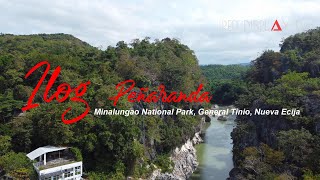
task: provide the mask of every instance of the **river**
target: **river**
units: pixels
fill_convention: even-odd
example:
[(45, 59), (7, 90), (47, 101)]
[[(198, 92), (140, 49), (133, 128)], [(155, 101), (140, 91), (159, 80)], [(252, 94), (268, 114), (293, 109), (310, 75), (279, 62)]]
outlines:
[(229, 177), (229, 171), (233, 168), (232, 153), (232, 144), (231, 133), (236, 124), (234, 120), (235, 120), (236, 116), (234, 115), (227, 116), (227, 121), (218, 121), (216, 117), (211, 117), (211, 122), (209, 126), (206, 130), (205, 139), (205, 143), (196, 146), (198, 159), (199, 163), (199, 166), (196, 172), (192, 175), (191, 180), (223, 180)]

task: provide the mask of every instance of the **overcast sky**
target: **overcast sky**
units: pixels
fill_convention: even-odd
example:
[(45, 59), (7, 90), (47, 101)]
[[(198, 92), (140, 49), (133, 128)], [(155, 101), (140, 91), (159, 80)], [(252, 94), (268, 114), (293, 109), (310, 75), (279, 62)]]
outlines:
[[(83, 0), (79, 1), (73, 0), (0, 0), (0, 22), (1, 20), (0, 32), (4, 33), (19, 34), (52, 33), (64, 33), (71, 34), (94, 46), (105, 48), (109, 45), (115, 46), (117, 42), (122, 40), (129, 42), (136, 38), (150, 37), (160, 39), (167, 37), (176, 38), (194, 50), (201, 64), (232, 64), (249, 62), (254, 59), (262, 52), (267, 49), (279, 50), (279, 44), (282, 39), (296, 33), (320, 26), (320, 0), (314, 0), (241, 0), (183, 0), (179, 1), (169, 0), (165, 3), (165, 0)], [(277, 19), (283, 31), (270, 31), (276, 19)]]

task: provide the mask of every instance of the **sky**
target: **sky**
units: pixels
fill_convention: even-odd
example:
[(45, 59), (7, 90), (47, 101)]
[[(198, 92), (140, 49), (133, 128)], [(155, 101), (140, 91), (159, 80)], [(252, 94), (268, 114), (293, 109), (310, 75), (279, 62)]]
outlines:
[[(1, 20), (0, 32), (14, 34), (62, 33), (70, 34), (96, 47), (104, 49), (109, 45), (115, 46), (118, 41), (125, 41), (129, 43), (134, 39), (148, 37), (152, 39), (162, 39), (167, 37), (179, 39), (182, 43), (187, 45), (195, 52), (200, 64), (229, 64), (246, 63), (257, 58), (264, 50), (271, 49), (279, 52), (279, 45), (285, 37), (320, 26), (320, 0), (240, 0), (167, 0), (83, 0), (79, 1), (73, 0), (6, 0), (0, 0), (0, 22)], [(283, 31), (270, 31), (276, 19)]]

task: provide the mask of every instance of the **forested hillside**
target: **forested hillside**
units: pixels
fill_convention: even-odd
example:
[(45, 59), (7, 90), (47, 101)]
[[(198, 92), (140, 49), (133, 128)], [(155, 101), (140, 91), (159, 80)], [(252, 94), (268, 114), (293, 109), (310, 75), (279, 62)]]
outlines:
[(231, 172), (231, 179), (293, 179), (297, 178), (302, 179), (320, 179), (320, 162), (318, 157), (320, 156), (320, 135), (319, 137), (320, 114), (320, 27), (288, 37), (281, 43), (281, 52), (275, 52), (270, 50), (266, 51), (251, 64), (253, 64), (246, 77), (247, 80), (250, 84), (249, 89), (246, 93), (242, 94), (236, 104), (240, 108), (246, 108), (252, 111), (257, 108), (266, 109), (299, 109), (302, 115), (290, 116), (242, 116), (238, 117), (238, 124), (232, 135), (234, 142), (234, 160), (236, 167)]
[[(155, 164), (164, 171), (170, 171), (172, 168), (168, 154), (172, 149), (181, 144), (197, 131), (200, 118), (196, 116), (166, 116), (161, 118), (157, 116), (93, 116), (92, 112), (82, 120), (74, 124), (66, 125), (61, 120), (61, 113), (68, 107), (72, 106), (72, 115), (76, 116), (82, 113), (85, 107), (70, 101), (62, 103), (44, 103), (42, 97), (48, 78), (44, 82), (35, 98), (35, 102), (40, 103), (39, 107), (23, 113), (21, 109), (25, 104), (44, 70), (38, 70), (28, 78), (24, 79), (25, 74), (40, 61), (47, 60), (51, 63), (50, 75), (56, 66), (61, 66), (61, 73), (53, 88), (64, 81), (75, 87), (80, 83), (90, 80), (91, 82), (84, 97), (92, 108), (99, 107), (106, 109), (113, 109), (112, 102), (108, 98), (116, 95), (115, 85), (123, 80), (132, 79), (136, 81), (137, 87), (149, 87), (153, 90), (163, 83), (168, 91), (181, 91), (188, 93), (195, 90), (203, 80), (194, 52), (177, 40), (168, 38), (151, 42), (148, 38), (140, 40), (136, 39), (132, 43), (118, 42), (115, 47), (109, 47), (105, 50), (100, 50), (70, 35), (60, 34), (18, 35), (1, 34), (0, 40), (0, 160), (0, 172), (16, 178), (34, 178), (34, 173), (31, 163), (27, 158), (25, 154), (41, 146), (52, 145), (73, 147), (78, 157), (82, 157), (84, 164), (84, 169), (91, 179), (124, 179), (125, 176), (146, 177), (154, 168), (151, 164)], [(154, 104), (140, 103), (132, 104), (121, 98), (117, 105), (118, 109), (143, 108), (149, 107), (170, 109), (174, 108), (169, 104)], [(174, 106), (186, 108), (196, 107), (194, 104), (182, 102)]]
[(244, 80), (245, 75), (249, 68), (249, 66), (237, 65), (207, 65), (203, 66), (200, 66), (203, 74), (206, 78), (208, 82), (208, 89), (215, 97), (210, 101), (214, 104), (228, 105), (233, 104), (239, 97), (239, 95), (245, 92), (247, 88), (247, 84)]
[(237, 64), (233, 64), (235, 65), (204, 65), (200, 66), (202, 72), (209, 82), (211, 81), (222, 80), (240, 79), (244, 77), (245, 74), (249, 68), (249, 64), (248, 66)]

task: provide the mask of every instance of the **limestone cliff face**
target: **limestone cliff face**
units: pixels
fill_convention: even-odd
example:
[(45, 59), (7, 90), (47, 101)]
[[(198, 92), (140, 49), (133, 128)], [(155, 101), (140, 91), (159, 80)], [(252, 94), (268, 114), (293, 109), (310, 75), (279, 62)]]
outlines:
[(183, 145), (179, 148), (176, 148), (171, 156), (171, 158), (174, 163), (174, 168), (172, 173), (161, 173), (160, 169), (155, 170), (152, 174), (152, 176), (148, 179), (153, 180), (185, 180), (191, 176), (192, 174), (196, 169), (198, 165), (197, 157), (196, 154), (196, 150), (194, 146), (196, 144), (203, 142), (202, 138), (200, 137), (200, 133), (196, 133), (194, 137), (190, 141), (190, 139)]
[[(281, 116), (241, 116), (243, 117), (238, 116), (237, 118), (238, 124), (231, 134), (233, 141), (233, 157), (235, 168), (230, 171), (230, 179), (238, 180), (241, 179), (245, 179), (242, 175), (246, 173), (244, 170), (239, 167), (240, 163), (240, 154), (244, 148), (251, 146), (259, 146), (260, 143), (264, 143), (269, 145), (271, 147), (275, 148), (277, 144), (276, 136), (279, 131), (293, 129), (301, 129), (302, 124), (285, 119), (285, 117)], [(305, 113), (304, 116), (308, 116), (310, 118), (319, 119), (320, 115), (320, 98), (311, 94), (300, 99), (301, 101), (303, 112)], [(271, 109), (273, 108), (257, 100), (253, 104), (251, 111), (254, 111), (255, 108), (267, 109)], [(320, 134), (320, 121), (315, 121), (312, 127), (314, 128), (314, 132)]]

